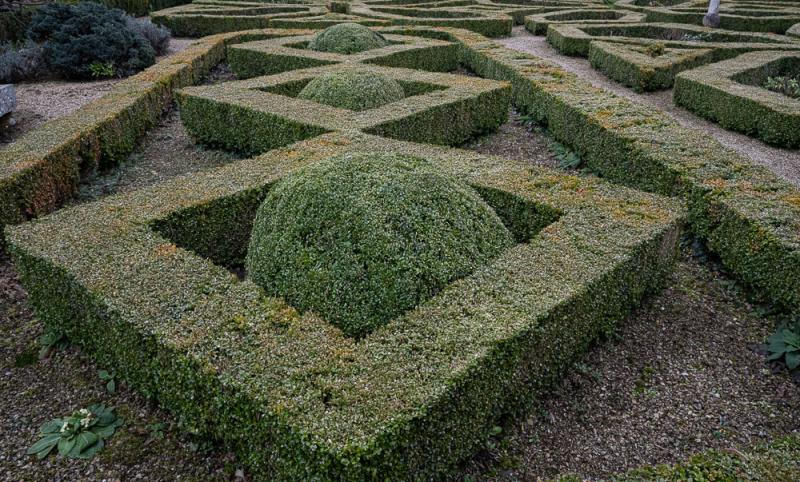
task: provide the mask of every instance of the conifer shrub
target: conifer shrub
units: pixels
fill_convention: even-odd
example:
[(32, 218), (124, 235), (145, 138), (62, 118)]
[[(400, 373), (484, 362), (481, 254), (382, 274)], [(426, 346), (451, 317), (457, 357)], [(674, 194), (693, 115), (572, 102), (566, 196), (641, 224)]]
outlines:
[(125, 12), (118, 9), (111, 9), (99, 4), (86, 2), (73, 5), (55, 3), (45, 5), (36, 12), (29, 27), (28, 34), (31, 39), (44, 44), (44, 56), (53, 71), (66, 78), (75, 79), (90, 79), (96, 72), (97, 66), (105, 66), (113, 69), (113, 75), (126, 76), (136, 73), (155, 63), (155, 52), (149, 41), (139, 33), (131, 30), (127, 24)]

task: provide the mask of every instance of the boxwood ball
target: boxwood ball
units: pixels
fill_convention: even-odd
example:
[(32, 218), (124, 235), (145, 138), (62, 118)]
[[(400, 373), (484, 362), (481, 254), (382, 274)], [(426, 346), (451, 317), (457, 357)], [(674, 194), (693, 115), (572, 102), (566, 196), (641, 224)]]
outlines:
[(384, 75), (368, 71), (354, 70), (343, 70), (324, 74), (311, 80), (298, 95), (299, 98), (310, 100), (335, 107), (359, 111), (374, 108), (403, 99), (405, 95), (402, 87), (397, 81)]
[(257, 212), (246, 261), (249, 278), (271, 295), (285, 298), (289, 304), (302, 311), (313, 310), (349, 336), (361, 337), (436, 294), (449, 283), (470, 273), (513, 244), (513, 238), (493, 209), (468, 185), (440, 172), (426, 160), (406, 155), (387, 153), (361, 153), (335, 157), (303, 169), (282, 180), (270, 191)]
[(308, 45), (308, 49), (318, 51), (345, 54), (351, 54), (386, 46), (390, 43), (380, 34), (371, 30), (365, 26), (353, 23), (343, 23), (329, 27), (315, 35)]

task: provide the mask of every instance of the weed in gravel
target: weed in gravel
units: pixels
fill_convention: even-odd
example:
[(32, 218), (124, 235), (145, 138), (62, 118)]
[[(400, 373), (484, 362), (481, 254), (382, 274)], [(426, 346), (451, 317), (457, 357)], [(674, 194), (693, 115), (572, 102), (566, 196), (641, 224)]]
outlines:
[(38, 459), (44, 459), (56, 447), (60, 455), (72, 458), (90, 459), (105, 446), (105, 439), (112, 436), (118, 427), (124, 423), (122, 419), (117, 417), (113, 409), (100, 404), (96, 404), (87, 408), (81, 409), (64, 418), (57, 418), (47, 422), (40, 427), (41, 439), (31, 446), (26, 453), (30, 455), (36, 455)]

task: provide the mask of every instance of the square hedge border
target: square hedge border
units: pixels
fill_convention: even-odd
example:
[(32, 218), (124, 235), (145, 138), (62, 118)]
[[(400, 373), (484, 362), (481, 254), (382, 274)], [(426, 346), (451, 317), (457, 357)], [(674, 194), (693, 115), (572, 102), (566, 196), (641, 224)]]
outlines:
[[(190, 87), (179, 91), (178, 96), (183, 123), (192, 135), (204, 143), (248, 154), (256, 154), (328, 132), (340, 130), (356, 130), (402, 140), (448, 145), (456, 145), (476, 136), (493, 130), (506, 121), (510, 105), (511, 87), (504, 82), (448, 74), (362, 64), (336, 64), (209, 86)], [(404, 99), (375, 108), (358, 112), (333, 107), (308, 100), (293, 97), (309, 80), (324, 74), (346, 69), (379, 73), (400, 82), (407, 94)]]
[[(376, 5), (374, 9), (364, 3), (352, 3), (348, 14), (329, 12), (328, 8), (339, 8), (332, 4), (327, 8), (322, 4), (270, 4), (240, 3), (221, 0), (196, 0), (191, 4), (160, 10), (151, 14), (152, 21), (170, 28), (174, 35), (196, 37), (219, 33), (261, 28), (272, 28), (317, 29), (344, 22), (352, 22), (370, 26), (413, 25), (438, 26), (467, 29), (491, 37), (510, 35), (514, 20), (501, 10), (446, 7), (435, 9), (420, 9), (404, 6)], [(293, 8), (299, 10), (294, 13), (279, 12), (278, 7)], [(439, 16), (429, 16), (433, 12), (439, 12)]]
[(587, 6), (583, 8), (569, 8), (527, 16), (523, 19), (526, 30), (535, 35), (546, 35), (549, 25), (579, 24), (585, 25), (598, 24), (607, 25), (644, 22), (645, 14), (617, 8), (602, 8), (598, 6)]
[[(223, 441), (259, 477), (272, 480), (368, 480), (437, 478), (475, 451), (500, 415), (519, 411), (552, 384), (597, 337), (612, 328), (649, 291), (658, 288), (673, 263), (684, 211), (672, 200), (515, 161), (360, 134), (331, 133), (250, 159), (67, 210), (7, 230), (8, 245), (39, 318), (63, 331), (102, 364), (111, 366), (132, 386), (174, 412), (185, 429)], [(512, 225), (532, 227), (529, 241), (512, 247), (487, 266), (450, 285), (438, 295), (356, 342), (310, 312), (302, 315), (248, 281), (242, 281), (212, 260), (223, 261), (248, 241), (254, 213), (272, 183), (298, 168), (343, 152), (402, 152), (428, 159), (443, 170), (469, 183)]]
[(351, 54), (343, 54), (310, 50), (303, 47), (315, 36), (287, 37), (244, 43), (231, 46), (228, 50), (228, 63), (240, 79), (281, 73), (286, 71), (342, 63), (367, 63), (384, 66), (443, 72), (453, 71), (459, 67), (458, 60), (459, 47), (457, 43), (411, 36), (385, 34), (386, 39), (392, 44), (384, 47)]
[[(780, 4), (768, 4), (756, 9), (741, 6), (721, 4), (720, 13), (720, 28), (728, 30), (785, 34), (792, 25), (800, 21), (800, 8), (781, 8)], [(646, 14), (646, 22), (679, 23), (702, 25), (702, 21), (707, 9), (704, 5), (691, 9), (678, 7), (674, 9), (657, 7), (642, 9)], [(792, 7), (787, 2), (785, 7)]]
[(790, 63), (795, 66), (800, 66), (800, 49), (794, 52), (768, 51), (746, 53), (732, 59), (682, 73), (677, 77), (673, 94), (675, 103), (688, 109), (697, 115), (719, 123), (722, 127), (754, 136), (768, 143), (789, 148), (800, 148), (800, 99), (794, 99), (782, 94), (770, 91), (760, 86), (770, 75), (770, 71), (780, 72), (780, 66)]

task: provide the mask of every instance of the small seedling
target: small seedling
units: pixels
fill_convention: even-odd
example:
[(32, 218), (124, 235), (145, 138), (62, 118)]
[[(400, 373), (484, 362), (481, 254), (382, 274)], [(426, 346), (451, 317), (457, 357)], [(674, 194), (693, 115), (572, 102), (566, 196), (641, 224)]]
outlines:
[(116, 375), (114, 371), (110, 372), (106, 370), (99, 370), (98, 375), (101, 380), (106, 381), (106, 389), (109, 394), (114, 394), (116, 390)]
[(39, 359), (43, 359), (48, 357), (55, 351), (66, 346), (67, 341), (63, 332), (57, 330), (51, 329), (39, 337), (38, 341), (40, 346), (39, 355)]
[(105, 446), (105, 439), (112, 436), (117, 428), (124, 422), (116, 416), (112, 408), (108, 408), (101, 404), (96, 404), (86, 408), (78, 410), (68, 417), (54, 419), (42, 425), (40, 431), (41, 439), (31, 446), (26, 453), (30, 455), (35, 455), (39, 459), (44, 459), (56, 446), (60, 455), (70, 458), (90, 459)]

